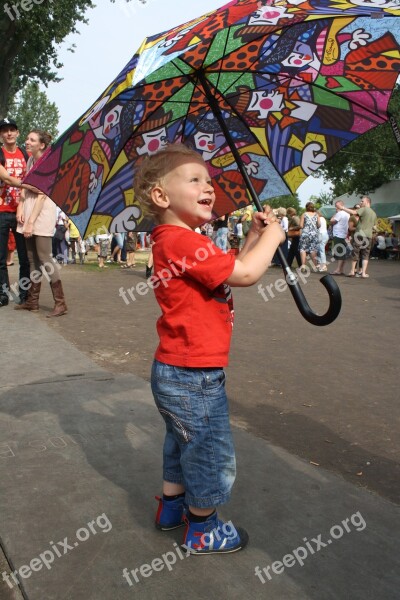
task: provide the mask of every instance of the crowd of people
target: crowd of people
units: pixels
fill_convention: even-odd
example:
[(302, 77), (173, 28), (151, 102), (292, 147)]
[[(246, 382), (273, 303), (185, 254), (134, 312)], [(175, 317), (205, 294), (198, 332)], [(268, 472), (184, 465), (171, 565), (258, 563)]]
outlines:
[[(313, 202), (308, 202), (300, 217), (294, 207), (272, 209), (285, 234), (285, 240), (280, 246), (289, 266), (293, 266), (295, 259), (298, 267), (302, 270), (306, 270), (306, 261), (310, 260), (315, 271), (321, 273), (328, 272), (327, 253), (334, 258), (337, 267), (331, 274), (336, 276), (344, 274), (343, 270), (346, 263), (353, 257), (358, 266), (355, 270), (351, 268), (348, 276), (368, 278), (366, 271), (369, 258), (391, 259), (396, 257), (398, 252), (398, 239), (390, 232), (382, 233), (376, 229), (376, 216), (365, 198), (351, 209), (342, 208), (340, 201), (336, 203), (336, 213), (329, 221), (317, 210)], [(149, 233), (115, 233), (103, 232), (84, 241), (79, 237), (77, 241), (82, 252), (78, 255), (82, 264), (85, 256), (85, 247), (93, 250), (98, 254), (99, 268), (107, 268), (107, 263), (119, 263), (123, 269), (136, 268), (135, 253), (139, 250), (150, 250), (149, 261), (146, 268), (146, 278), (150, 277), (152, 269), (151, 237)], [(209, 222), (197, 228), (197, 232), (209, 238), (225, 253), (237, 255), (243, 247), (251, 222), (253, 211), (248, 207)], [(65, 221), (65, 246), (55, 250), (54, 256), (66, 263), (76, 263), (72, 244), (73, 238), (72, 232), (76, 230), (76, 236), (80, 236), (72, 222), (60, 211), (61, 216)], [(277, 251), (270, 266), (282, 266)], [(368, 215), (371, 227), (365, 224)], [(71, 247), (73, 256), (67, 255)], [(270, 210), (270, 206), (266, 204), (265, 209)], [(368, 207), (369, 211), (359, 210)], [(364, 271), (362, 264), (365, 260)]]
[[(399, 249), (399, 239), (390, 231), (383, 232), (378, 229), (376, 213), (371, 209), (371, 200), (365, 195), (352, 209), (348, 209), (339, 201), (335, 203), (336, 213), (329, 221), (317, 210), (313, 202), (308, 202), (303, 213), (299, 217), (294, 207), (273, 209), (275, 214), (285, 234), (286, 240), (279, 246), (291, 268), (296, 258), (297, 265), (302, 271), (306, 271), (306, 261), (310, 260), (316, 272), (328, 272), (327, 254), (331, 255), (335, 263), (335, 270), (330, 273), (335, 276), (345, 275), (344, 270), (346, 263), (350, 263), (350, 269), (346, 276), (368, 278), (367, 270), (369, 259), (394, 259), (398, 257)], [(202, 226), (199, 231), (213, 239), (216, 245), (226, 252), (238, 254), (244, 242), (248, 229), (246, 224), (251, 222), (251, 210), (246, 209), (240, 217), (235, 213)], [(278, 253), (274, 254), (271, 266), (280, 266), (281, 262)], [(264, 209), (270, 210), (268, 203)]]

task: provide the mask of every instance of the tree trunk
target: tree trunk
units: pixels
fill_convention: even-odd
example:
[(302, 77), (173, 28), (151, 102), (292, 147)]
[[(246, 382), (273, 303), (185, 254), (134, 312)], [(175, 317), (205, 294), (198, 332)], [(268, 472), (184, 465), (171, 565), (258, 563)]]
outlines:
[(0, 18), (0, 36), (1, 42), (0, 65), (0, 118), (6, 118), (9, 106), (14, 94), (12, 87), (12, 67), (15, 59), (21, 46), (21, 41), (16, 40), (15, 36), (16, 26), (16, 22), (9, 19), (5, 13)]

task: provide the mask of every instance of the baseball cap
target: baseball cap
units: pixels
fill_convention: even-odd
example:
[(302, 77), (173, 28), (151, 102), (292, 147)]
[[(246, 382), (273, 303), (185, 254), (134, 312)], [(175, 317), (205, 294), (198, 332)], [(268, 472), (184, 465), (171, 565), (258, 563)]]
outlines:
[(15, 128), (18, 129), (18, 126), (15, 120), (5, 118), (0, 121), (0, 130), (4, 127), (10, 126)]

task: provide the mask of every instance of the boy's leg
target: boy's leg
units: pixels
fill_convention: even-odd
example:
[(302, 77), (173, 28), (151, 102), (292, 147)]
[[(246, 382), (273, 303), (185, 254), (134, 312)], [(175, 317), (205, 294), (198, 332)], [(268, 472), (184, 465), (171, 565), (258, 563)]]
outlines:
[[(152, 378), (152, 388), (157, 406), (166, 423), (167, 433), (164, 445), (164, 481), (174, 485), (163, 489), (175, 492), (184, 487), (186, 502), (191, 507), (185, 518), (187, 526), (184, 537), (184, 543), (191, 553), (204, 554), (233, 552), (244, 548), (248, 539), (246, 532), (236, 528), (230, 523), (225, 523), (219, 519), (214, 507), (226, 503), (229, 499), (236, 472), (234, 450), (230, 427), (227, 401), (224, 384), (225, 376), (223, 369), (186, 369), (154, 362)], [(174, 487), (181, 482), (182, 488)]]
[(229, 500), (236, 473), (235, 455), (229, 419), (228, 404), (225, 389), (225, 375), (222, 369), (202, 370), (198, 376), (203, 378), (201, 394), (192, 396), (191, 409), (193, 437), (191, 442), (181, 449), (182, 454), (181, 463), (186, 485), (186, 498), (189, 508), (186, 518), (186, 527), (183, 543), (192, 554), (231, 553), (242, 549), (247, 545), (248, 535), (244, 530), (237, 528), (230, 522), (225, 522), (218, 518), (216, 507), (225, 503)]
[(179, 495), (185, 492), (185, 488), (184, 488), (183, 484), (178, 484), (163, 480), (163, 494), (170, 496)]
[(182, 472), (180, 464), (180, 451), (179, 444), (176, 442), (170, 422), (163, 416), (166, 423), (166, 432), (163, 451), (163, 467), (164, 473), (167, 478), (163, 482), (163, 494), (162, 498), (155, 496), (159, 503), (155, 521), (156, 528), (163, 530), (170, 530), (184, 525), (183, 517), (185, 509), (185, 488), (182, 481)]

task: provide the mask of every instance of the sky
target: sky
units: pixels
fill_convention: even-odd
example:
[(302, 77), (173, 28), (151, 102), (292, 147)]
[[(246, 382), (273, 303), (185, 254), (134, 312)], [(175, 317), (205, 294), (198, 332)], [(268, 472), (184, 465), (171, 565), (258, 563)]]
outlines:
[[(223, 6), (228, 0), (176, 0), (172, 2), (164, 0), (147, 0), (146, 5), (139, 0), (131, 0), (130, 4), (122, 0), (116, 0), (114, 4), (109, 0), (95, 0), (96, 8), (87, 11), (88, 25), (78, 23), (79, 34), (70, 35), (60, 47), (58, 58), (64, 65), (59, 72), (62, 82), (53, 83), (44, 89), (49, 99), (57, 105), (60, 114), (59, 133), (63, 132), (85, 112), (119, 73), (140, 46), (145, 37), (164, 31)], [(315, 178), (309, 177), (297, 190), (302, 206), (308, 201), (311, 195), (317, 195), (323, 191), (328, 191), (330, 186)], [(74, 53), (68, 50), (73, 44), (77, 45)]]

